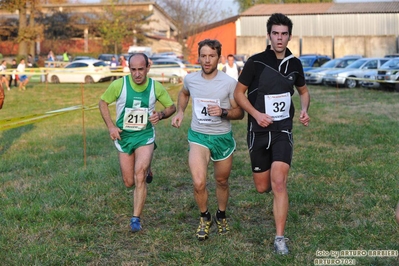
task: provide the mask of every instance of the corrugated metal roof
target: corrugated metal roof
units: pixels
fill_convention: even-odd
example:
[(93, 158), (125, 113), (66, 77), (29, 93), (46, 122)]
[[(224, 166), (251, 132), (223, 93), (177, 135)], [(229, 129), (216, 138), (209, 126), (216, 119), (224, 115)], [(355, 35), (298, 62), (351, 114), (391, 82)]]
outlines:
[(282, 13), (286, 15), (298, 15), (321, 14), (340, 14), (363, 13), (399, 13), (399, 1), (393, 2), (367, 2), (345, 3), (316, 3), (276, 4), (261, 4), (253, 6), (248, 9), (239, 15), (244, 16), (249, 16), (270, 15), (274, 13)]
[(399, 1), (394, 1), (396, 2), (379, 2), (357, 3), (337, 3), (332, 6), (328, 11), (327, 13), (335, 13), (333, 14), (342, 13), (399, 13)]

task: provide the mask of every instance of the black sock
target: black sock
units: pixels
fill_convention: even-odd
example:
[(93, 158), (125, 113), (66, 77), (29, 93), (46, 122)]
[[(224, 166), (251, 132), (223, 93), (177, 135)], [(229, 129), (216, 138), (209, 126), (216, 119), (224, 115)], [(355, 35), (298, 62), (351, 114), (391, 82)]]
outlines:
[(206, 212), (201, 212), (201, 217), (206, 217), (209, 221), (211, 219), (211, 215), (207, 209)]
[(216, 214), (216, 217), (219, 219), (225, 219), (226, 217), (225, 211), (220, 211), (219, 208)]

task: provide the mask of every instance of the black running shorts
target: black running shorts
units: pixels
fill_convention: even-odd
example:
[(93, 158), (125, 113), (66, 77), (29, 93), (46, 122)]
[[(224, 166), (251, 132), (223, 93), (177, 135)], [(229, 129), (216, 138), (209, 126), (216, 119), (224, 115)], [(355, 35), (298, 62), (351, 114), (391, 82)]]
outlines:
[(288, 130), (284, 130), (282, 131), (256, 132), (249, 131), (247, 135), (247, 142), (251, 160), (252, 172), (258, 173), (259, 172), (264, 172), (270, 169), (271, 165), (274, 161), (281, 161), (291, 165), (293, 150), (293, 139), (292, 132)]

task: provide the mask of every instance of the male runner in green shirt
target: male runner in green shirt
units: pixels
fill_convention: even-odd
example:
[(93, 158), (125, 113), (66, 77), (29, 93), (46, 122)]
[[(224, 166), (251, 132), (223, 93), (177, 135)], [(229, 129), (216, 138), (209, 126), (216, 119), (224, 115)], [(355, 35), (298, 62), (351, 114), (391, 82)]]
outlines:
[[(166, 89), (158, 82), (146, 77), (150, 67), (148, 57), (144, 54), (139, 53), (131, 56), (129, 60), (130, 75), (125, 76), (112, 82), (101, 98), (99, 104), (99, 108), (104, 121), (108, 128), (110, 136), (119, 152), (119, 159), (123, 180), (126, 187), (131, 187), (135, 185), (133, 200), (133, 216), (130, 221), (131, 231), (136, 232), (142, 229), (140, 220), (140, 216), (143, 209), (147, 193), (147, 185), (145, 181), (152, 160), (153, 152), (156, 147), (155, 142), (155, 131), (154, 126), (161, 120), (169, 117), (177, 110)], [(112, 122), (108, 105), (116, 101), (116, 122)], [(160, 112), (155, 112), (155, 104), (157, 100), (166, 108)]]

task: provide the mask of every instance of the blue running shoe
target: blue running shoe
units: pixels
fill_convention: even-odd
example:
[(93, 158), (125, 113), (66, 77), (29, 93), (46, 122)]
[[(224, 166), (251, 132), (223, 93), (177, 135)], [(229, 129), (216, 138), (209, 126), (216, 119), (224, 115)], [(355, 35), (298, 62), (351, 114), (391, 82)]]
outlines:
[(140, 221), (140, 218), (136, 217), (132, 217), (130, 221), (130, 224), (132, 232), (137, 232), (141, 230), (142, 229)]

